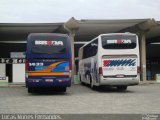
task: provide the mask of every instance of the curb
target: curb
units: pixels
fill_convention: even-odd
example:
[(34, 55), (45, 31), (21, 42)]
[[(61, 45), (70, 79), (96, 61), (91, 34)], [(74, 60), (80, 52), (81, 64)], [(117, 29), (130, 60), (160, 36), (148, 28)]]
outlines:
[(0, 83), (0, 87), (25, 87), (25, 83), (7, 83), (9, 84), (1, 85)]
[(151, 84), (160, 84), (160, 82), (154, 81), (140, 81), (140, 85)]

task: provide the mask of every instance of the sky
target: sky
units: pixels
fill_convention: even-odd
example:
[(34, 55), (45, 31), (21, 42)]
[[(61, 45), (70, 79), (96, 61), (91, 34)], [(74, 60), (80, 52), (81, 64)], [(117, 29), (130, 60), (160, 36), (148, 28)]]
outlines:
[(85, 19), (138, 19), (144, 19), (153, 18), (158, 21), (160, 21), (160, 0), (0, 0), (0, 23), (54, 23), (65, 22), (71, 18), (72, 17), (73, 17), (78, 20)]

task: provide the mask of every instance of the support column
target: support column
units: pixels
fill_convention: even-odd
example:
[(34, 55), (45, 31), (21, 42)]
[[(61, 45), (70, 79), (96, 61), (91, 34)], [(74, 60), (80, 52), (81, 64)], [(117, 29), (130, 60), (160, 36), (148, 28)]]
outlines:
[(74, 55), (75, 57), (74, 50), (74, 42), (75, 32), (73, 31), (69, 33), (70, 38), (71, 42), (71, 46), (72, 58), (72, 69), (71, 73), (72, 77), (72, 81), (74, 84), (74, 80), (75, 68), (75, 62)]
[(79, 29), (79, 25), (78, 21), (73, 18), (75, 17), (73, 17), (67, 21), (64, 25), (64, 29), (68, 32), (70, 37), (71, 43), (72, 58), (72, 70), (71, 74), (72, 78), (72, 83), (74, 83), (74, 80), (75, 66), (74, 51), (74, 42), (75, 32)]
[(140, 34), (140, 59), (141, 63), (140, 61), (141, 67), (141, 81), (146, 81), (146, 43), (145, 34), (146, 33), (142, 32)]

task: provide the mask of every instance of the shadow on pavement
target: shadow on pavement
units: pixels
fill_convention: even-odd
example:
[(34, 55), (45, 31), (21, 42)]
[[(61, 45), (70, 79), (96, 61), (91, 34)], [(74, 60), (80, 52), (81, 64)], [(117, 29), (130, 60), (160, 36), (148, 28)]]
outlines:
[(106, 86), (103, 86), (95, 88), (96, 91), (103, 93), (114, 93), (112, 92), (119, 93), (134, 93), (134, 91), (124, 90), (119, 90), (115, 87)]
[(32, 93), (28, 93), (28, 94), (33, 95), (68, 95), (67, 91), (65, 92), (63, 92), (57, 89), (51, 88), (38, 88), (34, 89)]
[(96, 87), (93, 89), (91, 89), (89, 85), (82, 85), (85, 86), (89, 88), (94, 91), (101, 93), (136, 93), (134, 91), (124, 90), (119, 90), (115, 87), (111, 86), (104, 86)]

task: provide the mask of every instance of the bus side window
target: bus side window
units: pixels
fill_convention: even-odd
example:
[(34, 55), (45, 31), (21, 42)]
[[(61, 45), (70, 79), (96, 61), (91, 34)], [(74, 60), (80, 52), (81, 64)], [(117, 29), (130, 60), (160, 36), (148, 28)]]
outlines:
[(94, 56), (97, 54), (98, 46), (98, 39), (95, 40), (89, 44), (84, 47), (83, 50), (84, 48), (83, 53), (83, 59)]

